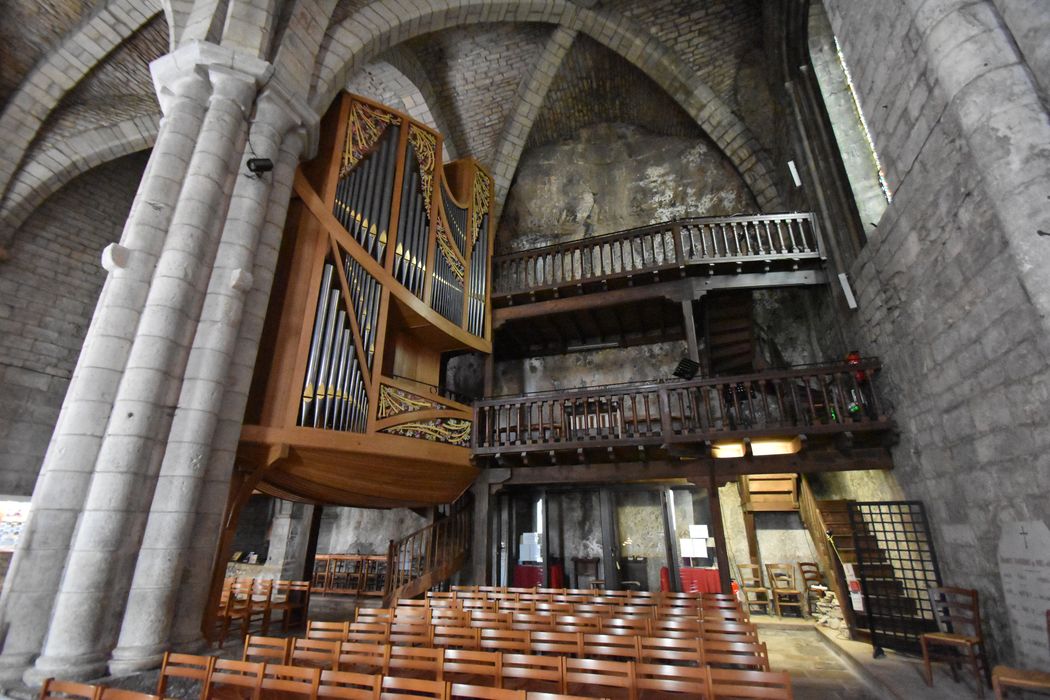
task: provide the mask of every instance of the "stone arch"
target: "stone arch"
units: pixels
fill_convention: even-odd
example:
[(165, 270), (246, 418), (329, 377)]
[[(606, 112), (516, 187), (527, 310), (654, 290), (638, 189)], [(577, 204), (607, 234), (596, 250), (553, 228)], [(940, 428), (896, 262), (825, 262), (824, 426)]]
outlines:
[(82, 132), (36, 153), (12, 184), (0, 215), (0, 230), (7, 232), (6, 238), (10, 239), (30, 214), (50, 196), (75, 177), (97, 166), (129, 154), (151, 147), (155, 141), (159, 130), (160, 114), (136, 116), (123, 121)]
[(528, 22), (554, 24), (586, 34), (637, 67), (672, 97), (714, 141), (735, 166), (763, 209), (777, 207), (780, 201), (766, 156), (747, 127), (706, 84), (690, 72), (660, 40), (643, 30), (635, 29), (627, 18), (581, 8), (565, 0), (450, 0), (439, 8), (421, 3), (407, 11), (398, 0), (380, 0), (352, 14), (341, 23), (329, 29), (314, 71), (311, 105), (317, 112), (323, 112), (352, 72), (392, 46), (421, 35), (455, 26), (491, 22)]
[(8, 101), (0, 117), (0, 151), (5, 155), (0, 161), (0, 196), (6, 192), (24, 156), (46, 120), (65, 95), (107, 56), (154, 18), (161, 10), (159, 0), (112, 0), (98, 11), (34, 67)]

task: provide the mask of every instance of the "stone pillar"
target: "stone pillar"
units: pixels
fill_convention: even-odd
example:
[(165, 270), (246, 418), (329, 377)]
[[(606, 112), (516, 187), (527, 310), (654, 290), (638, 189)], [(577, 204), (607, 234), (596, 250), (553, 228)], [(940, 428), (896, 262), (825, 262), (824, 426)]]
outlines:
[(84, 503), (100, 446), (149, 288), (149, 283), (163, 246), (189, 160), (203, 120), (209, 87), (206, 79), (195, 72), (154, 72), (163, 113), (158, 136), (119, 244), (107, 247), (102, 262), (108, 273), (36, 485), (30, 515), (11, 566), (0, 602), (0, 629), (3, 635), (0, 659), (0, 682), (17, 681), (41, 650), (77, 520)]
[[(190, 650), (203, 645), (202, 615), (206, 606), (213, 569), (216, 564), (218, 538), (225, 524), (223, 520), (238, 443), (259, 344), (261, 337), (295, 172), (307, 135), (294, 130), (286, 139), (272, 174), (274, 184), (267, 207), (253, 272), (253, 286), (245, 305), (238, 339), (232, 356), (226, 388), (204, 475), (204, 480), (188, 548), (180, 569), (170, 572), (180, 583), (175, 608), (181, 613), (173, 620), (169, 641), (172, 648)], [(313, 117), (307, 132), (316, 131), (318, 121)], [(308, 153), (312, 139), (306, 139)]]
[[(238, 70), (228, 67), (234, 63), (232, 52), (200, 44), (190, 47), (195, 55), (173, 54), (177, 61), (203, 57), (212, 92), (152, 282), (96, 461), (95, 469), (67, 561), (42, 655), (23, 677), (28, 684), (35, 684), (50, 676), (78, 679), (101, 676), (119, 630), (125, 599), (145, 526), (159, 462), (177, 398), (215, 253), (219, 234), (244, 142), (247, 109), (255, 99), (258, 83), (269, 75), (270, 64), (242, 56), (237, 58)], [(158, 570), (154, 576), (169, 576), (171, 571)], [(151, 178), (163, 175), (154, 168)], [(190, 70), (201, 70), (198, 62)]]
[[(273, 174), (249, 177), (245, 162), (250, 157), (271, 156), (277, 159), (287, 132), (301, 121), (290, 107), (269, 90), (260, 98), (250, 135), (254, 153), (243, 153), (233, 194), (187, 365), (185, 376), (161, 467), (118, 643), (110, 664), (112, 674), (124, 674), (156, 666), (166, 650), (181, 579), (176, 575), (190, 546), (207, 464), (218, 423), (246, 301), (254, 283), (252, 272), (273, 184)], [(285, 158), (297, 161), (303, 140), (294, 139), (298, 147)], [(219, 537), (217, 528), (210, 537)]]
[(281, 564), (280, 580), (299, 580), (303, 573), (309, 541), (310, 527), (315, 506), (279, 500), (277, 504), (277, 510), (272, 523), (267, 564), (276, 563)]

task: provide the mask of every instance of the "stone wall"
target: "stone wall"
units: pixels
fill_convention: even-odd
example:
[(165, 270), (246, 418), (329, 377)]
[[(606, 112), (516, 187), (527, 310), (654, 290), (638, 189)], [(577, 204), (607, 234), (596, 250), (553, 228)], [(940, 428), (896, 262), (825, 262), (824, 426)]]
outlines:
[[(902, 434), (894, 452), (896, 474), (907, 497), (923, 500), (928, 507), (944, 581), (978, 589), (994, 655), (1009, 661), (1014, 657), (996, 556), (1001, 531), (1008, 522), (1050, 519), (1050, 433), (1045, 428), (1045, 407), (1050, 396), (1050, 339), (1046, 276), (1050, 254), (1046, 192), (1050, 189), (1050, 124), (1033, 78), (1042, 59), (1028, 52), (1030, 36), (1010, 36), (992, 2), (904, 2), (890, 18), (875, 3), (827, 2), (832, 26), (842, 45), (895, 197), (851, 271), (860, 307), (850, 320), (855, 337), (885, 360), (883, 383)], [(1004, 9), (1019, 8), (1026, 3), (1002, 2)]]
[(15, 235), (7, 262), (0, 262), (0, 494), (29, 495), (32, 490), (105, 276), (99, 261), (102, 249), (109, 243), (118, 240), (148, 156), (142, 152), (116, 160), (83, 174), (55, 194), (27, 220)]
[(396, 540), (429, 524), (428, 520), (408, 509), (388, 509), (335, 508), (329, 507), (322, 510), (321, 527), (318, 537), (317, 554), (387, 554), (390, 540)]

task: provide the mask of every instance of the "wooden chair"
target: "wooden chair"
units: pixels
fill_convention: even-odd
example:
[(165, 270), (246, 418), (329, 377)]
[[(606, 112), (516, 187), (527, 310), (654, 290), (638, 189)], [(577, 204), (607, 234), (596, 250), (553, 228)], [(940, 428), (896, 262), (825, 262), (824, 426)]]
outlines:
[(527, 700), (527, 693), (523, 690), (516, 690), (466, 684), (455, 684), (450, 685), (450, 698), (463, 698), (473, 700)]
[(388, 623), (393, 621), (394, 617), (394, 609), (386, 608), (366, 608), (358, 607), (355, 611), (355, 618), (354, 622), (375, 623)]
[(481, 628), (480, 645), (480, 650), (529, 654), (531, 649), (530, 632), (526, 630), (492, 629)]
[(356, 642), (343, 642), (340, 646), (337, 664), (337, 670), (341, 671), (358, 673), (379, 674), (384, 675), (388, 673), (391, 648), (389, 644), (366, 643)]
[(511, 628), (515, 629), (547, 631), (553, 629), (555, 623), (553, 614), (533, 613), (513, 613), (511, 619)]
[[(1050, 671), (1026, 670), (997, 665), (992, 671), (992, 683), (996, 696), (996, 700), (1000, 700), (1006, 697), (1009, 689), (1031, 690), (1043, 692), (1050, 692)], [(1050, 610), (1046, 610), (1046, 621), (1048, 637), (1050, 641)]]
[(565, 668), (565, 656), (544, 656), (510, 653), (503, 653), (501, 661), (501, 687), (520, 688), (527, 685), (531, 690), (538, 684), (546, 684), (548, 690), (560, 693), (566, 692), (564, 680)]
[(342, 671), (328, 671), (322, 670), (319, 684), (317, 697), (326, 700), (378, 700), (381, 690), (382, 676), (378, 674), (366, 674)]
[(103, 687), (82, 683), (48, 678), (44, 682), (39, 695), (39, 700), (69, 700), (73, 699), (88, 700), (99, 700)]
[(438, 681), (443, 680), (443, 659), (445, 650), (440, 648), (415, 647), (407, 646), (391, 646), (389, 657), (387, 675), (393, 675), (412, 678), (424, 678)]
[(536, 613), (559, 614), (572, 614), (574, 611), (573, 603), (552, 601), (550, 602), (536, 602)]
[(565, 658), (564, 675), (566, 691), (578, 694), (592, 694), (597, 688), (602, 697), (611, 698), (619, 697), (633, 700), (635, 692), (635, 676), (633, 663), (591, 659)]
[(351, 641), (375, 643), (384, 643), (390, 641), (390, 637), (392, 624), (387, 622), (377, 622), (373, 623), (363, 622), (355, 622), (348, 624), (344, 637), (345, 641)]
[(274, 582), (270, 606), (272, 612), (281, 612), (281, 630), (287, 634), (294, 613), (298, 613), (299, 619), (303, 620), (309, 608), (310, 582), (306, 581), (288, 581), (280, 580)]
[(391, 645), (404, 646), (419, 646), (423, 647), (430, 646), (432, 642), (432, 627), (426, 622), (402, 622), (396, 621), (390, 625), (388, 639)]
[(242, 661), (252, 661), (268, 663), (287, 664), (293, 639), (288, 638), (265, 637), (257, 635), (249, 635), (245, 640)]
[(653, 620), (650, 626), (652, 636), (672, 638), (676, 638), (697, 639), (700, 635), (701, 629), (701, 625), (699, 620), (695, 618), (670, 618)]
[(428, 607), (427, 600), (425, 599), (405, 599), (399, 598), (395, 604), (398, 607)]
[(789, 673), (740, 670), (718, 669), (707, 666), (707, 672), (709, 692), (712, 699), (725, 698), (760, 698), (764, 700), (794, 700)]
[(716, 641), (747, 642), (758, 642), (757, 627), (753, 624), (728, 621), (705, 621), (700, 623), (700, 637), (705, 640)]
[(203, 696), (205, 700), (215, 699), (220, 700), (259, 700), (261, 692), (264, 664), (260, 663), (221, 659), (216, 659), (206, 682)]
[(349, 622), (339, 622), (308, 620), (306, 627), (306, 638), (310, 639), (344, 641), (347, 636)]
[(450, 649), (457, 649), (478, 650), (480, 646), (480, 629), (466, 626), (434, 625), (432, 633), (432, 642), (434, 646)]
[(784, 608), (797, 608), (800, 617), (804, 617), (804, 608), (802, 592), (797, 586), (793, 566), (788, 564), (767, 564), (766, 566), (774, 608), (777, 616), (781, 616)]
[(384, 676), (382, 680), (381, 692), (380, 696), (381, 700), (406, 700), (410, 698), (430, 698), (434, 700), (448, 700), (449, 696), (448, 684), (442, 681), (429, 680), (391, 676)]
[(590, 699), (584, 696), (571, 695), (559, 693), (554, 693), (527, 691), (527, 700), (588, 700)]
[(601, 626), (601, 618), (597, 617), (589, 617), (577, 615), (558, 615), (555, 619), (555, 630), (563, 632), (573, 632), (596, 633), (600, 632)]
[(932, 661), (947, 661), (950, 665), (954, 681), (958, 682), (957, 665), (961, 659), (968, 659), (976, 681), (978, 697), (984, 697), (984, 682), (991, 686), (990, 670), (985, 653), (977, 590), (943, 586), (930, 588), (929, 596), (939, 631), (920, 635), (920, 643), (922, 650), (926, 684), (933, 686)]
[(293, 665), (330, 670), (337, 670), (341, 642), (334, 640), (323, 640), (296, 638), (293, 642), (289, 656), (289, 663)]
[(226, 603), (223, 607), (223, 612), (218, 642), (219, 646), (223, 645), (229, 633), (230, 627), (236, 622), (240, 628), (240, 635), (242, 639), (247, 636), (253, 612), (253, 597), (254, 579), (237, 579), (231, 585)]
[(812, 616), (814, 598), (822, 598), (825, 594), (824, 579), (818, 564), (814, 562), (799, 562), (799, 567), (807, 610)]
[(475, 610), (470, 612), (470, 626), (475, 627), (498, 627), (509, 628), (512, 613), (503, 613), (490, 610)]
[(642, 656), (638, 636), (628, 636), (597, 634), (582, 634), (582, 648), (579, 656), (585, 658), (604, 659), (628, 661), (637, 661)]
[(638, 642), (641, 662), (660, 664), (674, 664), (701, 665), (702, 652), (700, 640), (695, 637), (691, 639), (687, 638), (639, 637)]
[(459, 608), (431, 608), (431, 625), (442, 625), (469, 626), (470, 618), (470, 612)]
[(181, 679), (199, 684), (199, 697), (204, 698), (204, 689), (215, 662), (215, 657), (165, 652), (162, 662), (156, 692), (157, 696), (166, 697), (169, 683), (171, 679)]
[(652, 622), (647, 618), (609, 618), (601, 621), (600, 629), (603, 634), (631, 635), (636, 636), (649, 636), (651, 631), (651, 626)]
[(744, 597), (744, 606), (749, 613), (756, 607), (764, 609), (765, 614), (772, 614), (772, 606), (770, 590), (763, 584), (761, 572), (761, 568), (755, 564), (737, 564), (741, 579), (740, 587)]
[(111, 687), (101, 686), (101, 691), (100, 700), (164, 700), (159, 696), (143, 692)]
[(317, 700), (320, 681), (321, 669), (267, 663), (264, 667), (261, 688), (261, 696), (266, 697), (276, 696), (283, 700), (290, 696), (299, 696)]
[(557, 631), (532, 631), (530, 635), (531, 653), (536, 654), (570, 656), (576, 656), (582, 653), (583, 646), (582, 633)]
[(451, 681), (475, 684), (482, 684), (497, 687), (501, 685), (502, 671), (502, 655), (498, 652), (489, 652), (453, 649), (446, 649), (443, 661), (443, 677)]
[(770, 670), (768, 651), (765, 643), (753, 642), (738, 642), (715, 640), (700, 640), (700, 649), (704, 663), (713, 667), (757, 670), (766, 671)]
[(685, 694), (695, 698), (708, 699), (708, 681), (706, 668), (699, 666), (695, 667), (659, 664), (640, 663), (634, 665), (635, 679), (635, 690), (644, 698), (648, 692), (661, 697), (668, 693)]
[(271, 600), (274, 581), (270, 579), (254, 579), (251, 589), (251, 597), (246, 632), (241, 636), (246, 636), (247, 631), (250, 630), (252, 624), (257, 621), (260, 623), (260, 630), (263, 635), (268, 635), (269, 625), (272, 613)]

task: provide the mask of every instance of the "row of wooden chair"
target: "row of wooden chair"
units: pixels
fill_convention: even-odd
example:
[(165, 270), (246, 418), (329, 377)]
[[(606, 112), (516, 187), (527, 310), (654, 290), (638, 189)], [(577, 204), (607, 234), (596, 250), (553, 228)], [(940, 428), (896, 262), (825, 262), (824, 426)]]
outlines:
[(52, 678), (44, 680), (39, 696), (39, 700), (160, 700), (160, 696), (102, 685), (95, 685)]
[(761, 670), (771, 670), (766, 645), (750, 639), (737, 641), (586, 634), (532, 633), (526, 638), (511, 640), (502, 639), (498, 645), (481, 647), (412, 647), (378, 643), (345, 642), (251, 636), (246, 639), (242, 660), (318, 667), (330, 670), (347, 670), (389, 673), (406, 663), (424, 664), (433, 678), (442, 678), (442, 664), (468, 661), (488, 667), (497, 676), (501, 653), (615, 660), (627, 660), (644, 663), (677, 664)]
[(447, 638), (450, 642), (455, 636), (465, 639), (480, 634), (482, 640), (493, 638), (498, 634), (509, 637), (516, 633), (545, 632), (656, 636), (672, 638), (723, 638), (730, 641), (744, 637), (757, 639), (757, 628), (753, 623), (720, 619), (674, 618), (653, 620), (642, 618), (611, 618), (568, 616), (557, 616), (553, 625), (535, 625), (528, 622), (496, 618), (489, 620), (472, 620), (470, 625), (454, 624), (434, 624), (423, 621), (336, 622), (308, 621), (306, 632), (307, 638), (346, 641), (389, 643), (405, 645), (428, 646), (437, 638)]
[(217, 618), (219, 644), (224, 643), (232, 625), (238, 624), (241, 638), (246, 636), (254, 623), (258, 620), (262, 634), (268, 634), (271, 620), (275, 613), (280, 613), (282, 630), (288, 632), (293, 615), (297, 614), (305, 619), (309, 605), (311, 582), (254, 578), (225, 578)]
[[(397, 610), (413, 611), (422, 616), (428, 611), (449, 610), (460, 610), (465, 611), (482, 610), (496, 612), (527, 612), (588, 613), (619, 616), (628, 615), (640, 615), (652, 617), (671, 616), (700, 616), (706, 613), (718, 614), (722, 611), (734, 611), (743, 616), (747, 612), (736, 602), (714, 601), (710, 602), (690, 601), (674, 605), (654, 604), (648, 603), (636, 605), (597, 603), (544, 602), (528, 601), (468, 599), (431, 599), (428, 606), (413, 605), (403, 600), (397, 602)], [(371, 610), (390, 610), (386, 609), (359, 608), (359, 615), (376, 615)]]
[(750, 617), (740, 609), (728, 608), (691, 610), (687, 608), (648, 608), (638, 611), (627, 606), (620, 608), (605, 608), (600, 610), (582, 609), (574, 610), (515, 611), (497, 610), (462, 610), (455, 608), (385, 608), (358, 609), (354, 622), (366, 623), (426, 622), (433, 624), (453, 624), (465, 626), (500, 624), (506, 626), (519, 624), (526, 628), (542, 628), (555, 626), (561, 620), (571, 618), (602, 620), (629, 620), (652, 621), (688, 619), (700, 620), (750, 622)]
[(735, 601), (736, 597), (732, 594), (689, 592), (648, 592), (589, 589), (509, 588), (489, 587), (453, 586), (450, 591), (428, 591), (426, 597), (409, 604), (433, 605), (432, 601), (443, 600), (492, 600), (534, 602), (551, 602), (627, 604), (638, 605), (675, 605), (704, 600), (712, 601), (719, 600)]
[(566, 692), (581, 697), (604, 697), (637, 700), (653, 693), (685, 694), (699, 698), (763, 698), (767, 700), (790, 700), (792, 696), (790, 678), (786, 673), (693, 667), (509, 654), (502, 655), (499, 684), (494, 686), (452, 682), (442, 679), (413, 678), (406, 675), (372, 674), (174, 654), (165, 654), (157, 695), (162, 697), (170, 678), (194, 679), (199, 683), (201, 700), (232, 695), (252, 699), (299, 696), (313, 700), (406, 700), (419, 697), (445, 700), (455, 697), (484, 700), (554, 700), (567, 698)]

